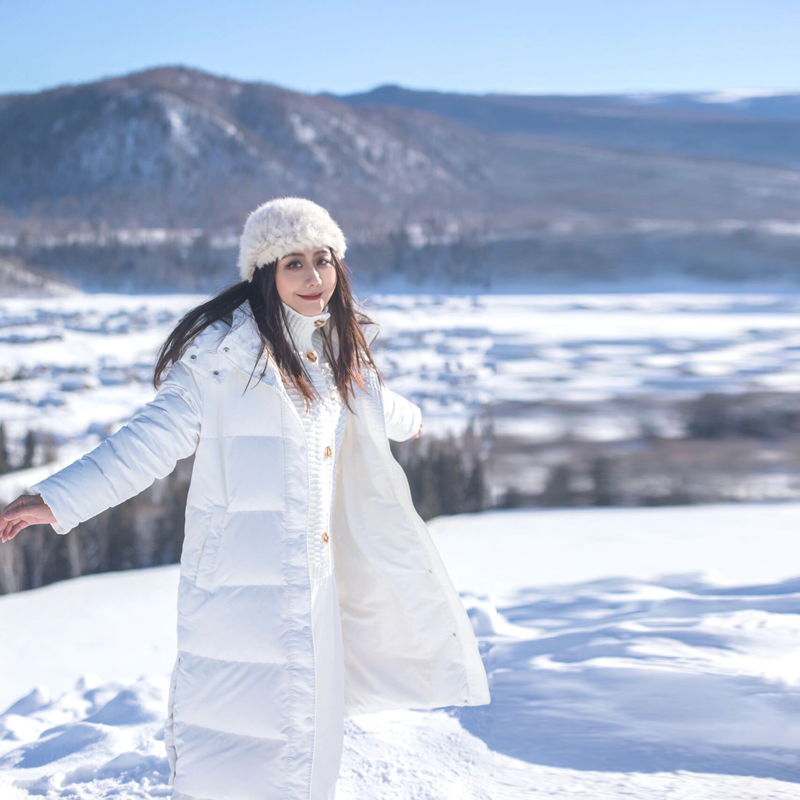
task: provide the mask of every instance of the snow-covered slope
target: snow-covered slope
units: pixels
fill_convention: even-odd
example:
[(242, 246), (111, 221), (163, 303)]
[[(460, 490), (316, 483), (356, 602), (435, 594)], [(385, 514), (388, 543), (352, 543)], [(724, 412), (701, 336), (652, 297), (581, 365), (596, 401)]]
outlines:
[[(444, 517), (431, 522), (431, 530), (474, 623), (490, 679), (490, 706), (357, 716), (348, 720), (339, 800), (503, 800), (507, 798), (693, 798), (794, 798), (800, 774), (800, 725), (797, 721), (800, 653), (799, 503), (669, 509), (514, 511)], [(5, 644), (0, 675), (0, 798), (153, 798), (170, 796), (161, 729), (174, 644), (177, 566), (86, 577), (0, 598), (0, 639)]]
[[(429, 433), (458, 429), (465, 417), (482, 403), (551, 400), (597, 402), (615, 397), (654, 394), (691, 396), (705, 391), (799, 390), (800, 294), (629, 293), (613, 294), (561, 293), (534, 295), (501, 295), (371, 294), (365, 301), (366, 310), (382, 325), (380, 364), (393, 388), (421, 404)], [(13, 436), (22, 436), (29, 427), (44, 427), (88, 449), (104, 437), (106, 428), (121, 424), (154, 395), (150, 381), (156, 352), (181, 314), (209, 298), (205, 295), (161, 295), (83, 294), (70, 297), (35, 300), (11, 298), (0, 303), (0, 378), (6, 381), (0, 400), (0, 412)], [(541, 416), (509, 422), (521, 434), (521, 424), (553, 426)], [(617, 434), (628, 435), (624, 420), (617, 420)], [(501, 411), (497, 422), (507, 430)]]

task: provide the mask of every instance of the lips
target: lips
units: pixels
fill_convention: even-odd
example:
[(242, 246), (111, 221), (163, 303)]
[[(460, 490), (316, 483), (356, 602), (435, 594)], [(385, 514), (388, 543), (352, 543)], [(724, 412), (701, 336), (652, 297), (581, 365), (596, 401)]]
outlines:
[(320, 298), (323, 292), (319, 292), (319, 293), (312, 295), (299, 295), (303, 298), (309, 300), (315, 300)]

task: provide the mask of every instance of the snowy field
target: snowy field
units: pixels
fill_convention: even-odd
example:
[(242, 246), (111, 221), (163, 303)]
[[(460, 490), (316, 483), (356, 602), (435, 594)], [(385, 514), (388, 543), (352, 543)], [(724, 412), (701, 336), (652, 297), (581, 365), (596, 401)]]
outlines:
[[(339, 800), (496, 800), (534, 798), (745, 800), (797, 797), (800, 759), (800, 503), (661, 509), (497, 512), (438, 518), (429, 525), (473, 622), (489, 677), (492, 703), (481, 707), (360, 715), (348, 719)], [(0, 598), (0, 630), (5, 652), (0, 672), (0, 798), (161, 798), (169, 796), (162, 727), (175, 642), (178, 567), (173, 566), (80, 578)]]
[[(689, 395), (711, 390), (800, 389), (800, 295), (692, 294), (555, 294), (454, 296), (418, 295), (374, 295), (363, 297), (365, 308), (383, 326), (378, 360), (392, 388), (410, 397), (424, 409), (426, 432), (434, 434), (460, 426), (481, 401), (520, 403), (544, 399), (592, 402), (634, 395)], [(42, 427), (70, 438), (78, 455), (102, 440), (104, 427), (121, 425), (154, 394), (149, 382), (157, 349), (179, 317), (206, 295), (77, 295), (43, 300), (0, 300), (0, 377), (6, 378), (0, 390), (0, 414), (12, 437), (21, 438), (29, 427)], [(542, 422), (515, 416), (497, 418), (498, 430), (518, 435), (540, 433)]]
[[(429, 524), (478, 633), (494, 701), (487, 707), (365, 715), (349, 718), (339, 800), (501, 800), (586, 798), (590, 800), (747, 800), (797, 797), (800, 774), (800, 502), (676, 508), (497, 512), (439, 518)], [(800, 295), (557, 294), (461, 297), (374, 295), (365, 306), (384, 329), (378, 358), (390, 386), (422, 405), (426, 433), (458, 427), (482, 400), (510, 404), (547, 399), (591, 402), (633, 395), (686, 395), (707, 391), (800, 390)], [(0, 598), (0, 798), (169, 798), (162, 732), (174, 648), (178, 566), (90, 576)], [(182, 313), (207, 298), (195, 295), (167, 296), (78, 295), (54, 300), (0, 300), (0, 412), (14, 445), (30, 427), (66, 437), (59, 460), (68, 461), (96, 445), (154, 395), (150, 380), (155, 351)], [(0, 497), (7, 499), (56, 468), (52, 465), (0, 477)], [(510, 413), (497, 427), (518, 436), (540, 435), (542, 421)]]

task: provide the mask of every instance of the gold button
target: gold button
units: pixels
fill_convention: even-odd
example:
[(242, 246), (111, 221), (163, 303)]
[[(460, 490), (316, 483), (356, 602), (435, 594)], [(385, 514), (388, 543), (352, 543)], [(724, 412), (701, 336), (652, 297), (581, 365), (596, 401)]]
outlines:
[(315, 319), (314, 326), (318, 328), (321, 327), (326, 324), (326, 319), (324, 318), (320, 318), (316, 320)]
[(325, 457), (331, 457), (332, 455), (332, 449), (330, 446), (326, 446), (324, 453)]
[(318, 356), (316, 352), (315, 351), (310, 349), (306, 351), (305, 355), (308, 361), (312, 362), (312, 363), (316, 361)]
[(324, 531), (322, 535), (322, 539), (326, 544), (329, 540), (329, 536), (327, 531)]

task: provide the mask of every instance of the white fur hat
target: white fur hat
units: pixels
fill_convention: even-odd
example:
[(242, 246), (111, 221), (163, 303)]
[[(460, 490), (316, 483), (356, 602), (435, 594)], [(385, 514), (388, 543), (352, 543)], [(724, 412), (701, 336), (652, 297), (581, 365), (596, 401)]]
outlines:
[(256, 269), (280, 258), (293, 250), (317, 246), (327, 246), (333, 248), (339, 256), (343, 257), (346, 250), (346, 240), (340, 228), (326, 209), (310, 200), (299, 197), (282, 197), (265, 202), (253, 211), (246, 220), (240, 240), (238, 265), (242, 280), (251, 281)]

